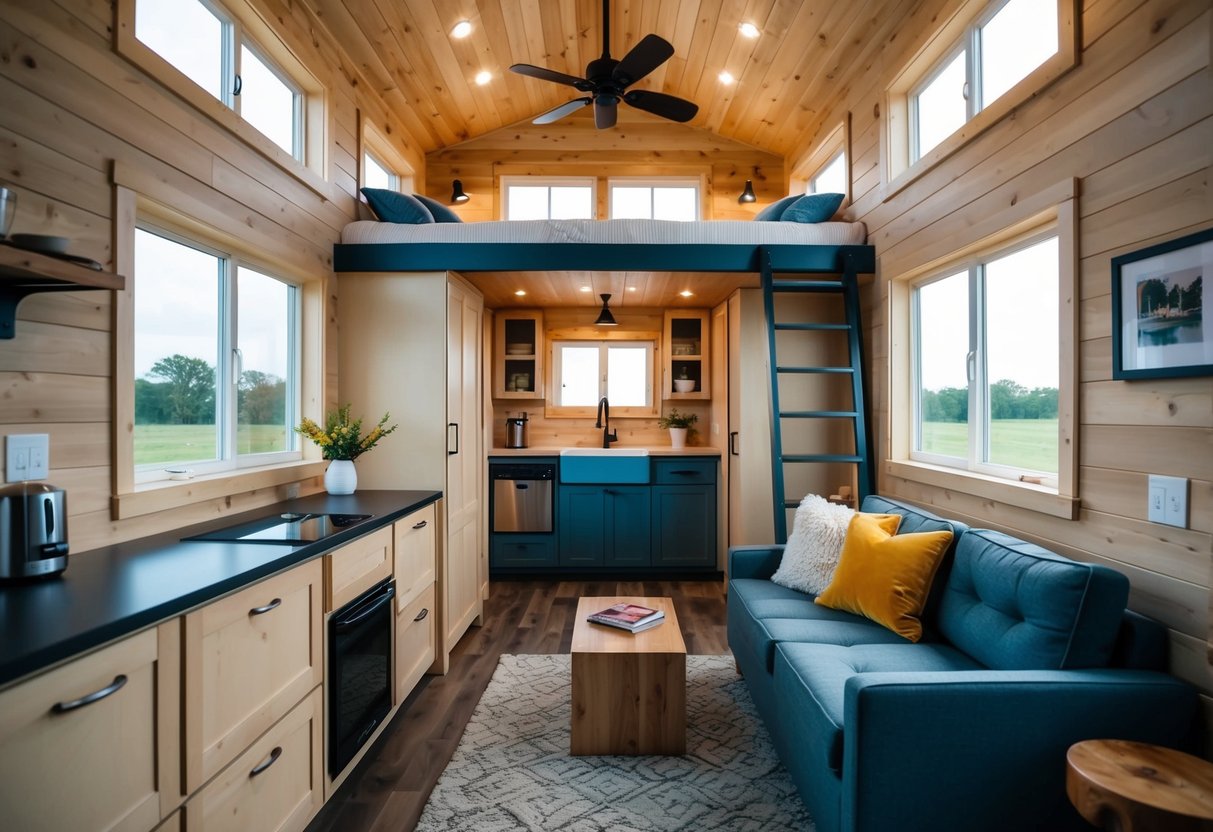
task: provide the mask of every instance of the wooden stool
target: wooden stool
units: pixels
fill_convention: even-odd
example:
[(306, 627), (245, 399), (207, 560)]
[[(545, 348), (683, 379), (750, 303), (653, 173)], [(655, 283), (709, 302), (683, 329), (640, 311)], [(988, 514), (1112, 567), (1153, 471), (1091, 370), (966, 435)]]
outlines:
[(1074, 744), (1067, 752), (1067, 793), (1071, 802), (1086, 820), (1104, 829), (1119, 832), (1184, 832), (1188, 830), (1213, 830), (1213, 763), (1172, 749), (1141, 743), (1117, 740), (1089, 740)]

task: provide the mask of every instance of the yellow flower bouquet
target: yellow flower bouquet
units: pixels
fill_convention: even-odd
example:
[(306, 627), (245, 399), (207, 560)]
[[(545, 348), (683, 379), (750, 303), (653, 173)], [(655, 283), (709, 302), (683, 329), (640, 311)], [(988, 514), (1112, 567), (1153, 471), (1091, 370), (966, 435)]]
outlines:
[(305, 417), (294, 430), (312, 441), (322, 449), (323, 458), (327, 460), (354, 460), (362, 454), (370, 450), (383, 438), (396, 430), (399, 425), (386, 426), (391, 414), (386, 413), (374, 428), (363, 437), (362, 432), (362, 419), (350, 419), (350, 404), (338, 408), (337, 412), (327, 414), (325, 428)]

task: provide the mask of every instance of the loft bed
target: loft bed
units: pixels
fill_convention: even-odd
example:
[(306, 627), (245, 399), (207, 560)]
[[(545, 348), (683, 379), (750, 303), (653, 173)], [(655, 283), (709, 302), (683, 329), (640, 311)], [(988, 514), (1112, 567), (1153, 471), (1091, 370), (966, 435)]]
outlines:
[(346, 226), (333, 254), (336, 272), (475, 271), (636, 271), (760, 272), (766, 260), (773, 271), (856, 275), (873, 273), (875, 266), (874, 248), (866, 243), (866, 228), (862, 223), (840, 222), (808, 223), (732, 221), (728, 220), (689, 222), (625, 219), (605, 220), (544, 220), (414, 224), (359, 221)]

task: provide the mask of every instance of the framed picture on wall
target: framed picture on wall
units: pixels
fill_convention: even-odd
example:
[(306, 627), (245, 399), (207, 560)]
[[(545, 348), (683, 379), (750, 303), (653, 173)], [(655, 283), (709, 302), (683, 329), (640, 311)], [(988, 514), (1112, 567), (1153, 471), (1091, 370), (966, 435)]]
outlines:
[(1213, 270), (1213, 232), (1213, 228), (1111, 259), (1112, 299), (1113, 378), (1120, 380), (1185, 377), (1213, 374), (1213, 315), (1207, 314), (1208, 278)]

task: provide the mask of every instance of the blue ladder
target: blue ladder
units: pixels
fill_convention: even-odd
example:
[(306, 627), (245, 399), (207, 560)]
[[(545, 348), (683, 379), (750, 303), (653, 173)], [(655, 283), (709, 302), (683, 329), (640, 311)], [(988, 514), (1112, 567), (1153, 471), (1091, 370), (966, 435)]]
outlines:
[[(779, 268), (777, 250), (764, 249), (761, 253), (761, 277), (768, 334), (771, 398), (772, 491), (776, 542), (783, 543), (787, 538), (787, 509), (798, 506), (802, 494), (789, 501), (784, 483), (788, 466), (827, 463), (847, 463), (855, 465), (859, 500), (874, 491), (874, 470), (869, 456), (870, 440), (864, 386), (858, 272), (867, 266), (866, 258), (840, 255), (842, 269), (839, 276), (810, 276), (801, 270)], [(781, 406), (781, 382), (808, 375), (828, 377), (849, 376), (850, 402), (842, 402), (834, 409), (783, 410)], [(854, 444), (851, 452), (839, 453), (817, 448), (799, 448), (790, 453), (784, 448), (783, 421), (804, 419), (848, 420), (853, 429)], [(836, 340), (841, 332), (846, 336), (848, 363), (844, 366), (806, 366), (780, 363), (777, 351), (777, 332), (801, 332), (805, 337), (816, 336)], [(775, 296), (784, 292), (841, 295), (844, 322), (777, 320)]]

